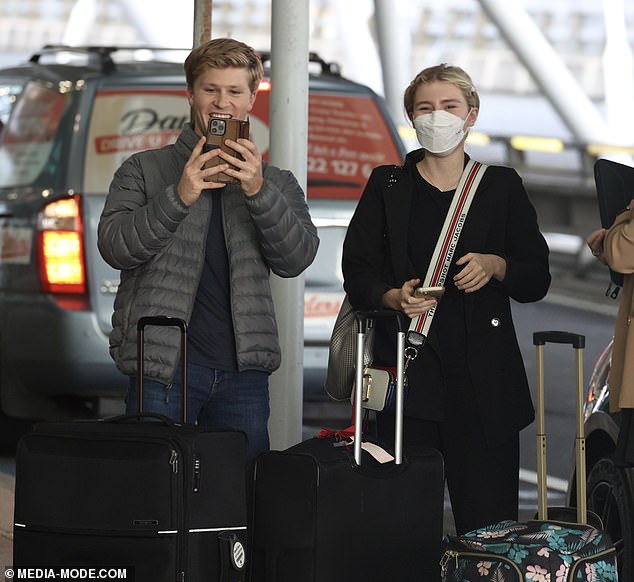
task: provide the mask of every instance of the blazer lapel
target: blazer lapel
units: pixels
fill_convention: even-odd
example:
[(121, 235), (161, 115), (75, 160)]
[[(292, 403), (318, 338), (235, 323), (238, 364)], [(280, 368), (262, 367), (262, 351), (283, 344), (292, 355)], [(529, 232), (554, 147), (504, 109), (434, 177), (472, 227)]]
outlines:
[(407, 247), (409, 219), (411, 206), (411, 194), (413, 186), (411, 176), (407, 171), (403, 170), (400, 175), (397, 182), (391, 187), (386, 189), (384, 193), (384, 199), (387, 235), (391, 245), (391, 259), (396, 277), (403, 280), (412, 277), (412, 270), (409, 264)]

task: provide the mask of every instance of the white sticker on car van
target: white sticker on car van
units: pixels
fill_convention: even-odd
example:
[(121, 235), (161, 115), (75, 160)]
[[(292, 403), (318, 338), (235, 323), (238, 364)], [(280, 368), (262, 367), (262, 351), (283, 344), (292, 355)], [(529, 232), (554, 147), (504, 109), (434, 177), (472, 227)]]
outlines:
[(33, 236), (33, 229), (24, 227), (0, 226), (0, 264), (28, 264), (30, 261), (32, 240)]

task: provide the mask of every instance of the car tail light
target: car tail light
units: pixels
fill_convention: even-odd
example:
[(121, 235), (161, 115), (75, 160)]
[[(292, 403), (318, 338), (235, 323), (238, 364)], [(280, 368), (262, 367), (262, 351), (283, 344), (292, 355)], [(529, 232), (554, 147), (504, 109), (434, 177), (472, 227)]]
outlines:
[(87, 293), (85, 264), (83, 242), (83, 227), (80, 198), (76, 195), (49, 203), (38, 216), (38, 243), (39, 269), (42, 291), (46, 293), (61, 294), (67, 296), (58, 299), (58, 303), (64, 307), (74, 309), (82, 309), (87, 307), (87, 300), (78, 297)]

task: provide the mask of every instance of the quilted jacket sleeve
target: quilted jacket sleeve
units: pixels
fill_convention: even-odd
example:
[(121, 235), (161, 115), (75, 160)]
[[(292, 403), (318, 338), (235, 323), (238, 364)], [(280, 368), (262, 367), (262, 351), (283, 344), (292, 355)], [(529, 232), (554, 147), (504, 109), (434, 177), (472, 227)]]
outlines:
[(307, 268), (313, 261), (319, 245), (317, 230), (312, 222), (302, 189), (292, 173), (272, 166), (267, 166), (264, 175), (265, 179), (263, 187), (257, 195), (246, 198), (246, 203), (258, 234), (261, 250), (265, 261), (276, 275), (287, 278), (297, 276)]
[(104, 260), (114, 268), (124, 270), (136, 267), (148, 261), (165, 247), (170, 241), (181, 221), (187, 216), (189, 209), (180, 199), (173, 184), (155, 192), (146, 192), (146, 186), (140, 158), (135, 155), (122, 164), (114, 175), (98, 227), (98, 248)]

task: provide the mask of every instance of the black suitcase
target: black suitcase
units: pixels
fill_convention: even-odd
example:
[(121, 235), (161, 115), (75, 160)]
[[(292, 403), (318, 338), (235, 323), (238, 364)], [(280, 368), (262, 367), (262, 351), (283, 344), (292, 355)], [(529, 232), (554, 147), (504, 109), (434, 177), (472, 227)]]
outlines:
[[(144, 415), (140, 413), (99, 421), (48, 422), (40, 424), (20, 440), (16, 454), (14, 529), (14, 567), (126, 569), (126, 578), (141, 582), (240, 582), (244, 581), (247, 509), (245, 489), (246, 437), (242, 432), (210, 431), (155, 415)], [(147, 325), (178, 325), (181, 330), (181, 346), (185, 363), (186, 323), (172, 318), (149, 317), (139, 320), (139, 357), (143, 362), (143, 328)], [(183, 403), (186, 399), (186, 368), (183, 364)]]
[[(533, 342), (537, 350), (537, 430), (536, 434), (538, 489), (538, 510), (535, 519), (524, 522), (509, 520), (492, 524), (459, 536), (448, 535), (443, 542), (442, 582), (500, 581), (517, 582), (532, 580), (571, 582), (579, 580), (597, 582), (614, 582), (618, 579), (616, 551), (608, 533), (604, 531), (599, 516), (587, 510), (586, 493), (585, 435), (583, 413), (583, 351), (585, 347), (585, 336), (578, 334), (556, 331), (534, 332)], [(560, 343), (572, 345), (576, 353), (576, 475), (577, 507), (547, 507), (545, 405), (543, 352), (546, 343)]]
[[(442, 457), (436, 449), (427, 449), (404, 457), (402, 450), (403, 379), (405, 334), (399, 330), (397, 361), (397, 429), (394, 462), (379, 463), (364, 450), (368, 443), (357, 439), (353, 446), (332, 439), (312, 438), (285, 450), (262, 453), (256, 460), (250, 528), (250, 581), (255, 582), (368, 582), (438, 580), (443, 521), (444, 489), (444, 470)], [(355, 416), (355, 434), (361, 434), (362, 355), (368, 314), (362, 314), (357, 350)]]

